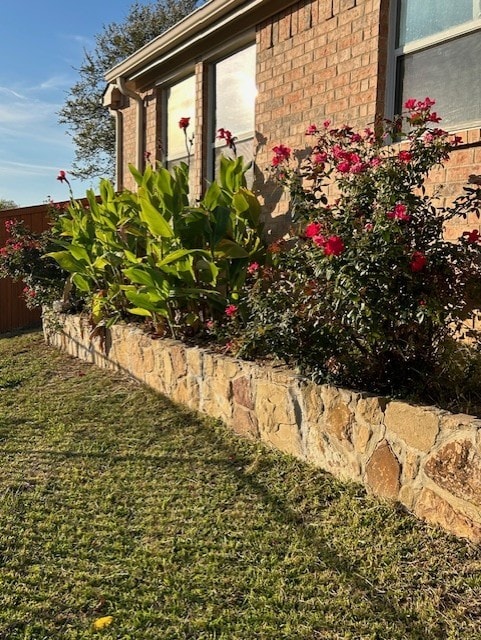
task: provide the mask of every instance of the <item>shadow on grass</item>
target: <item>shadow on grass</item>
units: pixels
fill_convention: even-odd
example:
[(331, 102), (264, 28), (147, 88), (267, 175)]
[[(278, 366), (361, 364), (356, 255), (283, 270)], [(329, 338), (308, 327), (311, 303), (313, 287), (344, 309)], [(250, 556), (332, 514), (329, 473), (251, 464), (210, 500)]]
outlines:
[[(343, 556), (333, 548), (332, 540), (323, 533), (322, 514), (342, 494), (343, 488), (341, 484), (330, 479), (328, 474), (318, 473), (327, 481), (320, 483), (317, 495), (322, 505), (315, 513), (316, 527), (310, 526), (306, 521), (306, 515), (292, 505), (292, 501), (273, 492), (258, 478), (265, 474), (278, 474), (281, 467), (286, 464), (279, 454), (273, 456), (265, 450), (256, 458), (254, 467), (250, 468), (253, 462), (253, 455), (244, 442), (223, 431), (221, 426), (201, 418), (161, 397), (164, 410), (168, 413), (167, 420), (163, 422), (160, 415), (160, 423), (156, 433), (158, 437), (156, 444), (171, 440), (175, 436), (172, 454), (151, 454), (145, 453), (117, 454), (112, 451), (89, 452), (21, 447), (4, 447), (0, 449), (1, 456), (16, 454), (57, 460), (79, 459), (98, 459), (113, 464), (132, 461), (158, 464), (164, 475), (169, 473), (169, 465), (183, 464), (190, 468), (198, 465), (233, 475), (240, 490), (246, 493), (253, 493), (261, 500), (273, 521), (293, 529), (305, 545), (314, 550), (320, 564), (338, 576), (340, 581), (350, 586), (352, 596), (369, 604), (372, 618), (395, 624), (400, 633), (412, 639), (426, 639), (426, 630), (413, 611), (398, 607), (387, 594), (374, 586), (375, 576), (364, 576), (356, 560), (349, 556), (349, 549)], [(188, 446), (183, 438), (179, 438), (179, 418), (184, 424), (181, 435), (199, 444), (195, 454), (179, 455), (178, 448)], [(438, 634), (430, 638), (446, 638), (442, 623), (438, 622)], [(289, 553), (288, 545), (277, 549), (280, 555)], [(176, 424), (171, 423), (169, 417), (171, 413), (176, 415)], [(286, 475), (286, 487), (288, 490), (290, 479)], [(79, 438), (79, 444), (87, 435)], [(313, 631), (313, 639), (317, 638)]]

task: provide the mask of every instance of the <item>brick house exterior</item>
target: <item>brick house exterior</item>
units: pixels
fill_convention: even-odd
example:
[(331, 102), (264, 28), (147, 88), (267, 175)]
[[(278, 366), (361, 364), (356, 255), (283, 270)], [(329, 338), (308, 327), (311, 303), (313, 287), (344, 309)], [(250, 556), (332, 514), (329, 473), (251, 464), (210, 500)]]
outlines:
[[(347, 123), (357, 128), (372, 124), (377, 114), (388, 116), (394, 113), (394, 85), (398, 85), (396, 61), (402, 60), (403, 69), (414, 63), (426, 64), (417, 52), (435, 54), (440, 42), (461, 46), (467, 37), (479, 48), (481, 15), (475, 13), (459, 27), (449, 16), (441, 27), (442, 39), (431, 33), (414, 36), (415, 45), (399, 46), (396, 40), (396, 23), (408, 0), (210, 0), (192, 14), (108, 72), (105, 102), (116, 118), (118, 150), (117, 156), (118, 188), (134, 188), (127, 166), (130, 162), (141, 169), (148, 151), (152, 160), (165, 161), (166, 120), (168, 109), (167, 90), (188, 75), (195, 78), (195, 117), (190, 130), (194, 133), (191, 163), (191, 185), (193, 197), (200, 198), (208, 180), (212, 178), (215, 131), (222, 123), (213, 121), (217, 88), (212, 71), (216, 62), (249, 45), (255, 50), (255, 84), (257, 88), (253, 117), (252, 145), (255, 159), (254, 189), (263, 200), (268, 225), (276, 235), (285, 231), (287, 202), (280, 190), (269, 181), (266, 169), (270, 163), (273, 146), (282, 143), (295, 149), (304, 147), (306, 126), (329, 118), (335, 126)], [(449, 199), (461, 192), (470, 173), (480, 173), (481, 155), (481, 110), (465, 120), (458, 114), (448, 129), (462, 136), (464, 143), (455, 151), (446, 167), (435, 171), (431, 178), (432, 185), (443, 185), (442, 196)], [(457, 238), (462, 230), (452, 227), (447, 232), (448, 237)], [(451, 0), (428, 0), (448, 8)], [(421, 86), (430, 90), (428, 72)], [(475, 69), (471, 69), (473, 82), (479, 85)], [(469, 221), (470, 228), (479, 227), (479, 220)], [(229, 100), (229, 85), (222, 90)], [(232, 99), (232, 108), (239, 99), (237, 93)], [(451, 54), (454, 65), (457, 49)], [(426, 93), (412, 97), (424, 99)]]

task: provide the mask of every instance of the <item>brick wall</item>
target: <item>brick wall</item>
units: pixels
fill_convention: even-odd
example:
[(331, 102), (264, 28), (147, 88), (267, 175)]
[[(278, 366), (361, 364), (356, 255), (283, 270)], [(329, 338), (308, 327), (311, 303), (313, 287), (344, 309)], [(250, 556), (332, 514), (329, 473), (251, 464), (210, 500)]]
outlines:
[[(267, 168), (270, 164), (272, 147), (281, 142), (294, 149), (303, 149), (306, 125), (329, 119), (337, 126), (348, 123), (355, 127), (363, 127), (373, 122), (376, 114), (385, 113), (386, 76), (387, 68), (388, 0), (300, 0), (287, 9), (256, 25), (257, 75), (258, 96), (256, 106), (256, 167), (254, 189), (263, 201), (268, 230), (279, 236), (284, 232), (290, 223), (284, 214), (288, 208), (286, 196), (269, 178)], [(443, 203), (461, 193), (469, 173), (481, 173), (481, 129), (472, 129), (459, 133), (467, 143), (455, 152), (446, 167), (433, 173), (430, 188), (444, 185), (440, 193)], [(209, 108), (207, 90), (207, 64), (201, 60), (196, 63), (196, 115), (194, 155), (192, 169), (192, 195), (199, 198), (205, 185), (208, 151), (205, 114)], [(146, 124), (145, 139), (146, 149), (152, 152), (161, 138), (161, 90), (148, 95), (145, 105)], [(135, 160), (135, 104), (124, 111), (126, 173), (127, 163)], [(467, 226), (463, 223), (447, 230), (448, 237), (456, 238)], [(127, 175), (123, 186), (132, 188), (132, 179)], [(479, 227), (476, 219), (466, 223), (472, 228)]]

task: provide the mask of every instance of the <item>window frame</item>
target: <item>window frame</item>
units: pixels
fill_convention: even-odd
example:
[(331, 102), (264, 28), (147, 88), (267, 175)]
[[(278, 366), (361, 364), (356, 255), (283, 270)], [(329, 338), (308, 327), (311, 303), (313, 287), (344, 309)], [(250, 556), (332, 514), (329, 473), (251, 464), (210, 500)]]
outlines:
[[(208, 66), (208, 95), (207, 102), (208, 106), (207, 110), (209, 115), (207, 119), (206, 136), (207, 169), (205, 178), (210, 182), (215, 179), (215, 173), (216, 153), (218, 149), (222, 149), (226, 144), (219, 140), (218, 141), (216, 136), (217, 130), (215, 122), (216, 100), (216, 82), (215, 65), (224, 60), (249, 47), (253, 47), (255, 60), (254, 67), (254, 80), (256, 80), (257, 70), (257, 47), (254, 33), (248, 32), (242, 37), (231, 42), (229, 47), (220, 48), (213, 52), (209, 56), (205, 61)], [(255, 137), (255, 106), (254, 109), (253, 117), (254, 123), (254, 127), (252, 131), (243, 133), (248, 133), (251, 135), (245, 135), (236, 141), (241, 143), (252, 139), (254, 145)], [(255, 153), (251, 161), (255, 162)]]
[[(400, 0), (393, 0), (390, 4), (388, 31), (388, 48), (389, 54), (387, 64), (386, 109), (386, 117), (393, 117), (396, 113), (396, 100), (399, 80), (398, 75), (398, 60), (404, 56), (417, 53), (425, 50), (479, 31), (481, 36), (481, 0), (473, 0), (473, 20), (468, 23), (461, 24), (396, 47), (397, 33), (400, 10)], [(481, 127), (481, 114), (478, 120), (447, 127), (452, 131), (457, 131)]]

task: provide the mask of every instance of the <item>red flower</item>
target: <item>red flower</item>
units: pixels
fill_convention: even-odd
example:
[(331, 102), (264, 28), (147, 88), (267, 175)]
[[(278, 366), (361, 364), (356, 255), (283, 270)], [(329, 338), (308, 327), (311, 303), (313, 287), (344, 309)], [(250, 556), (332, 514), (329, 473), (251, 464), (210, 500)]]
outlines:
[(317, 125), (313, 124), (310, 124), (306, 130), (306, 135), (314, 135), (318, 132), (318, 128)]
[(320, 234), (322, 227), (321, 223), (317, 222), (312, 222), (306, 226), (305, 231), (304, 233), (307, 238), (312, 238)]
[(408, 110), (414, 110), (416, 107), (416, 103), (417, 103), (416, 99), (412, 98), (410, 98), (405, 102), (404, 107)]
[(419, 251), (415, 251), (411, 257), (410, 268), (412, 272), (418, 272), (424, 269), (427, 263), (427, 259), (423, 253)]
[(436, 123), (440, 122), (442, 118), (438, 116), (436, 112), (433, 112), (428, 115), (427, 120), (428, 122), (432, 122)]
[(455, 135), (452, 140), (451, 143), (453, 146), (456, 146), (463, 143), (463, 141), (462, 137)]
[(336, 167), (339, 172), (344, 173), (348, 173), (350, 170), (351, 166), (348, 160), (344, 160), (340, 162), (339, 162)]
[(408, 151), (400, 151), (398, 157), (400, 161), (400, 162), (407, 163), (411, 161), (412, 159), (412, 154)]
[(61, 182), (67, 182), (68, 184), (68, 181), (66, 177), (66, 173), (64, 170), (60, 170), (58, 174), (56, 179), (60, 181)]
[(466, 241), (471, 244), (473, 244), (479, 241), (481, 237), (479, 231), (476, 229), (471, 230), (473, 231), (463, 233), (463, 236), (466, 236)]
[(343, 240), (338, 236), (334, 235), (329, 237), (325, 242), (324, 247), (324, 254), (328, 256), (330, 255), (334, 256), (338, 256), (345, 250), (345, 246)]
[(252, 262), (247, 268), (247, 272), (252, 275), (253, 274), (258, 271), (259, 267), (259, 264), (256, 262)]
[(393, 211), (391, 211), (386, 214), (388, 218), (392, 219), (406, 222), (410, 220), (411, 216), (407, 213), (407, 209), (406, 205), (402, 204), (396, 204)]
[(238, 310), (238, 308), (236, 305), (232, 304), (231, 304), (227, 306), (225, 310), (225, 314), (229, 317), (234, 317), (236, 314)]
[(223, 128), (219, 128), (217, 138), (225, 141), (227, 146), (230, 146), (234, 138), (231, 131), (227, 130)]
[(182, 117), (179, 121), (179, 128), (183, 129), (185, 131), (190, 124), (190, 117)]
[(275, 155), (272, 160), (272, 166), (277, 166), (281, 163), (290, 159), (291, 149), (284, 145), (280, 144), (272, 149)]

